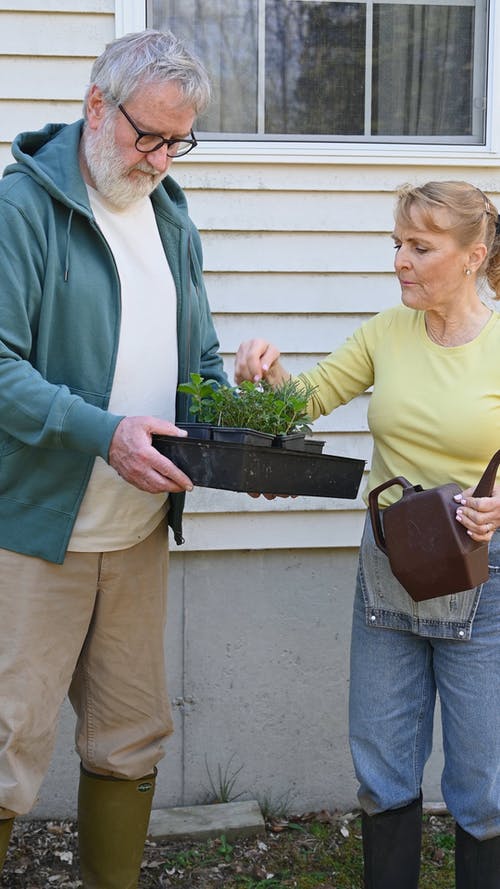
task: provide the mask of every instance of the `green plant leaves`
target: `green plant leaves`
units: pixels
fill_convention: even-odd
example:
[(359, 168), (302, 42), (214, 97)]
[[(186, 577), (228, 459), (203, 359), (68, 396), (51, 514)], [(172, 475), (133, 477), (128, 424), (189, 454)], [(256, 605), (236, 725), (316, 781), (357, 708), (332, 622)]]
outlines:
[(196, 417), (197, 421), (213, 425), (246, 428), (275, 435), (284, 435), (294, 432), (310, 432), (309, 424), (311, 420), (307, 413), (307, 405), (315, 388), (306, 385), (302, 380), (290, 379), (274, 389), (264, 381), (257, 383), (245, 381), (237, 387), (220, 386), (215, 380), (204, 380), (201, 375), (192, 373), (189, 382), (180, 384), (177, 390), (190, 396), (190, 413)]

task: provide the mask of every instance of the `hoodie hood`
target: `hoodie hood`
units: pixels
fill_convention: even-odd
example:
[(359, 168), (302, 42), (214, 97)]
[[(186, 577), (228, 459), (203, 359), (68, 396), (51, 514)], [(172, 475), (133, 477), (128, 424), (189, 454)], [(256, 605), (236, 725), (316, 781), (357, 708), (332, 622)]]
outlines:
[[(78, 213), (93, 221), (93, 215), (85, 182), (82, 176), (79, 161), (79, 150), (84, 121), (81, 119), (71, 124), (48, 123), (42, 130), (20, 133), (12, 143), (12, 153), (16, 162), (6, 167), (0, 185), (0, 195), (28, 207), (33, 199), (32, 186), (26, 177), (35, 182), (51, 199), (68, 208), (64, 254), (64, 280), (68, 281), (70, 252), (74, 214)], [(181, 187), (168, 175), (150, 196), (156, 211), (166, 213), (170, 221), (181, 228), (192, 227), (188, 216), (186, 199)]]
[(87, 192), (79, 167), (78, 153), (83, 123), (82, 120), (69, 125), (61, 124), (47, 124), (42, 130), (22, 133), (16, 137), (12, 145), (12, 153), (16, 163), (7, 166), (4, 172), (4, 186), (14, 188), (19, 181), (19, 176), (27, 175), (41, 186), (54, 199), (66, 205), (71, 209), (91, 215)]
[[(19, 177), (28, 176), (40, 185), (50, 196), (70, 209), (91, 217), (92, 213), (89, 202), (86, 186), (81, 173), (78, 159), (81, 136), (84, 123), (82, 119), (70, 124), (49, 123), (40, 130), (23, 132), (16, 137), (12, 145), (12, 154), (16, 162), (5, 167), (1, 189), (4, 195), (22, 181)], [(175, 214), (176, 209), (180, 211), (183, 217), (187, 210), (186, 199), (179, 185), (168, 175), (152, 194), (152, 200), (165, 207), (165, 196), (171, 213)]]

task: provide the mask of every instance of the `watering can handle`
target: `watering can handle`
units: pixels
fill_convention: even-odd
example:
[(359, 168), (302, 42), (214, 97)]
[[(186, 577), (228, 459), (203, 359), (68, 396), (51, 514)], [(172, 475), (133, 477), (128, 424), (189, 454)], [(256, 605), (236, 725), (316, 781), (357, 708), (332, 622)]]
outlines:
[[(416, 490), (405, 477), (394, 477), (371, 490), (368, 496), (370, 517), (374, 535), (375, 541), (378, 547), (387, 555), (387, 550), (383, 533), (378, 504), (378, 496), (384, 490), (398, 483), (404, 490), (409, 489)], [(500, 458), (500, 450), (499, 453), (499, 460)]]
[(500, 449), (493, 456), (486, 467), (480, 480), (473, 493), (473, 496), (478, 497), (487, 497), (491, 496), (495, 482), (497, 471), (500, 464)]
[[(401, 477), (395, 477), (383, 483), (370, 491), (368, 498), (369, 510), (375, 541), (378, 547), (387, 555), (388, 555), (384, 536), (382, 526), (378, 501), (379, 494), (386, 489), (396, 484), (400, 485), (403, 489), (403, 496), (411, 491), (420, 491), (423, 489), (419, 486), (412, 486), (406, 478)], [(495, 482), (498, 468), (500, 464), (500, 449), (492, 457), (484, 471), (473, 493), (475, 497), (486, 497), (491, 496)]]

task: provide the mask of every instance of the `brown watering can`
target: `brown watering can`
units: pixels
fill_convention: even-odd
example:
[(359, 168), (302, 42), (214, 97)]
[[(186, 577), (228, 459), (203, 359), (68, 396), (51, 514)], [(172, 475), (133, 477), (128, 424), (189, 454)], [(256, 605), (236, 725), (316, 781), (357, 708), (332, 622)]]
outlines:
[[(388, 556), (392, 572), (414, 601), (422, 601), (474, 588), (488, 579), (488, 544), (474, 541), (455, 517), (458, 503), (452, 498), (462, 490), (453, 482), (426, 491), (419, 485), (413, 486), (403, 477), (395, 477), (376, 487), (369, 494), (369, 511), (376, 544)], [(474, 497), (491, 496), (500, 460), (500, 450), (494, 454), (474, 491)], [(402, 498), (381, 511), (378, 506), (378, 496), (385, 489), (396, 484), (402, 487)]]

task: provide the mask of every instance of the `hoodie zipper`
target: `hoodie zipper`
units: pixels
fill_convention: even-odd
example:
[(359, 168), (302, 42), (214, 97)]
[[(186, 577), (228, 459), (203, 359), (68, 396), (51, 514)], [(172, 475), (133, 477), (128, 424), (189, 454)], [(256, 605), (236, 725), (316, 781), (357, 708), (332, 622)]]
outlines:
[[(187, 258), (184, 283), (185, 295), (184, 306), (187, 301), (187, 310), (186, 323), (184, 326), (184, 331), (179, 331), (179, 335), (182, 333), (185, 345), (182, 364), (179, 364), (180, 376), (179, 383), (183, 382), (188, 379), (190, 364), (190, 346), (191, 340), (190, 336), (192, 312), (191, 307), (191, 237), (189, 233), (186, 248)], [(182, 292), (180, 295), (180, 306), (181, 308), (180, 315), (182, 315)]]

